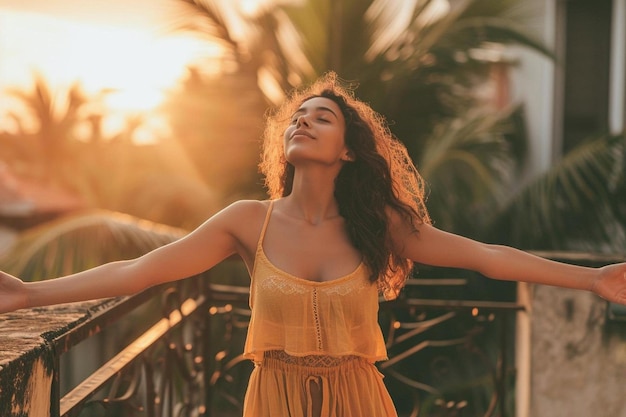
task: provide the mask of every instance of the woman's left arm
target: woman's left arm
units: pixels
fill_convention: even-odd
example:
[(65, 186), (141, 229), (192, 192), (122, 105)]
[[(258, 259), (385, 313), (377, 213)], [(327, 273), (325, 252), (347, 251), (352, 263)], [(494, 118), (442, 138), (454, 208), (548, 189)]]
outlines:
[(592, 291), (609, 301), (626, 304), (626, 263), (613, 264), (599, 268), (583, 267), (550, 260), (507, 246), (487, 244), (440, 230), (428, 224), (418, 225), (416, 231), (411, 232), (407, 224), (401, 225), (396, 216), (391, 227), (392, 239), (399, 254), (416, 262), (429, 265), (474, 270), (488, 277), (501, 280), (518, 281)]

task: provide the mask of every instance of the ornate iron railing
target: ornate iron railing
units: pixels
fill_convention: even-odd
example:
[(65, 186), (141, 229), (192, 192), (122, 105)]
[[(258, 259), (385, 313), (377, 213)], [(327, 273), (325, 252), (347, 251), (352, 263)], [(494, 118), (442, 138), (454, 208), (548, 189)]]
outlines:
[[(502, 301), (481, 300), (479, 295), (472, 301), (450, 297), (467, 292), (472, 280), (485, 280), (462, 271), (439, 270), (432, 279), (410, 279), (401, 299), (380, 302), (380, 320), (389, 353), (389, 360), (378, 364), (379, 369), (386, 377), (386, 382), (401, 416), (459, 417), (498, 416), (513, 416), (513, 399), (510, 394), (514, 388), (515, 374), (513, 353), (515, 314), (524, 308), (515, 301), (515, 283), (496, 283)], [(249, 317), (247, 288), (228, 285), (209, 284), (211, 325), (218, 326), (225, 339), (214, 341), (209, 348), (214, 366), (210, 380), (211, 406), (208, 410), (211, 416), (240, 415), (245, 385), (252, 366), (241, 354)], [(445, 278), (452, 272), (461, 278)], [(494, 298), (487, 290), (482, 297)]]
[[(206, 414), (206, 329), (208, 302), (204, 275), (177, 283), (153, 288), (132, 297), (26, 310), (0, 316), (0, 367), (0, 416), (94, 416), (103, 415), (190, 416)], [(80, 352), (81, 342), (100, 336), (101, 341), (106, 344), (108, 339), (113, 340), (116, 353), (66, 393), (62, 394), (62, 385), (67, 385), (62, 372), (62, 362), (69, 356), (75, 367), (87, 366), (93, 359), (87, 351)], [(120, 324), (128, 329), (140, 330), (131, 340), (111, 332), (119, 331)], [(31, 346), (20, 347), (21, 340), (28, 340)], [(31, 341), (38, 332), (42, 337), (35, 343)]]
[[(48, 409), (51, 417), (70, 416), (239, 416), (251, 364), (241, 354), (249, 317), (247, 286), (217, 284), (221, 280), (205, 275), (151, 289), (132, 297), (20, 311), (0, 316), (0, 416), (39, 416), (34, 410)], [(378, 364), (401, 416), (458, 417), (513, 416), (513, 390), (515, 382), (514, 329), (516, 313), (523, 309), (515, 300), (515, 283), (494, 283), (496, 288), (486, 286), (484, 278), (462, 271), (424, 269), (419, 273), (430, 277), (411, 280), (399, 300), (380, 302), (380, 319), (390, 358)], [(81, 381), (68, 381), (64, 372), (69, 362), (74, 369), (90, 361), (89, 351), (80, 353), (81, 344), (96, 337), (98, 346), (114, 345), (113, 352)], [(32, 342), (34, 334), (43, 336), (37, 343)]]

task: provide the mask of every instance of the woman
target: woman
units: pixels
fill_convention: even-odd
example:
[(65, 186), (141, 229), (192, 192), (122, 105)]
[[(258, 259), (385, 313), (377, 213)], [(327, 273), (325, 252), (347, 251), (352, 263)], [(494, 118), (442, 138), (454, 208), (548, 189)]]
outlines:
[(244, 412), (245, 417), (316, 416), (368, 417), (397, 415), (374, 363), (387, 357), (377, 319), (379, 293), (389, 299), (397, 296), (413, 263), (470, 269), (495, 279), (524, 281), (592, 291), (609, 300), (626, 304), (626, 264), (616, 264), (597, 269), (574, 266), (547, 260), (507, 247), (484, 244), (433, 228), (424, 205), (422, 183), (403, 146), (393, 138), (380, 116), (341, 87), (332, 73), (305, 90), (298, 93), (268, 120), (261, 169), (265, 175), (271, 201), (239, 201), (219, 212), (187, 236), (136, 259), (111, 263), (55, 280), (25, 283), (7, 274), (0, 274), (0, 312), (28, 307), (131, 294), (154, 285), (199, 274), (235, 253), (241, 257), (250, 271), (252, 316), (243, 354), (255, 362), (246, 396)]

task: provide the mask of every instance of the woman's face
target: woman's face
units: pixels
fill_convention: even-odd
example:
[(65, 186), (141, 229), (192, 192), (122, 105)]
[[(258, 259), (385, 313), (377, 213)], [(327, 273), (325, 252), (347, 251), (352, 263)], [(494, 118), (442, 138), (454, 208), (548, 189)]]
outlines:
[(345, 145), (345, 122), (344, 117), (338, 105), (330, 99), (321, 97), (314, 97), (304, 102), (292, 116), (290, 122), (284, 134), (284, 148), (286, 159), (294, 166), (307, 162), (314, 162), (331, 165), (340, 164), (344, 161), (351, 160), (351, 153)]

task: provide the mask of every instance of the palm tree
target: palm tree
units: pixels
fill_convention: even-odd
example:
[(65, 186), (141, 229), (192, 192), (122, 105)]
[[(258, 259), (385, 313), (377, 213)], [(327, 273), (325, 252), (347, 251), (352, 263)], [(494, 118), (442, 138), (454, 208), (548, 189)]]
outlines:
[(66, 93), (65, 97), (61, 97), (53, 91), (42, 76), (35, 74), (33, 89), (27, 92), (15, 89), (9, 89), (7, 93), (21, 100), (27, 112), (25, 116), (15, 113), (10, 114), (18, 128), (17, 136), (31, 142), (28, 157), (33, 167), (39, 167), (40, 171), (35, 174), (40, 181), (55, 184), (66, 184), (71, 181), (73, 171), (78, 160), (76, 153), (75, 129), (82, 119), (81, 112), (88, 101), (79, 84), (73, 84)]
[[(87, 206), (125, 212), (154, 221), (192, 229), (217, 210), (216, 192), (210, 189), (185, 156), (173, 157), (181, 154), (179, 145), (166, 138), (157, 146), (138, 146), (132, 141), (133, 134), (144, 124), (144, 115), (134, 114), (127, 117), (125, 125), (120, 132), (110, 135), (103, 133), (103, 119), (106, 115), (102, 99), (110, 91), (105, 89), (93, 96), (87, 96), (77, 82), (67, 90), (54, 91), (41, 75), (35, 74), (33, 90), (12, 89), (7, 91), (22, 102), (26, 111), (10, 113), (18, 132), (0, 134), (0, 156), (21, 176), (27, 176), (40, 183), (72, 192), (81, 198)], [(175, 204), (179, 205), (178, 209), (171, 208)]]
[[(427, 0), (413, 2), (344, 0), (339, 2), (316, 1), (268, 10), (258, 18), (259, 25), (270, 32), (273, 59), (265, 63), (276, 82), (286, 91), (300, 83), (311, 81), (327, 70), (333, 70), (359, 85), (359, 96), (370, 103), (392, 122), (392, 130), (404, 142), (430, 186), (429, 210), (440, 227), (473, 237), (498, 241), (526, 248), (582, 249), (622, 252), (625, 245), (624, 228), (624, 135), (592, 138), (565, 158), (548, 173), (520, 191), (515, 185), (525, 153), (525, 138), (523, 126), (523, 109), (495, 108), (477, 97), (476, 90), (489, 81), (491, 71), (512, 65), (501, 52), (504, 45), (517, 44), (552, 58), (552, 52), (524, 31), (515, 19), (516, 1), (468, 0), (453, 2)], [(281, 21), (292, 37), (280, 36), (282, 31), (270, 30)], [(290, 53), (299, 45), (302, 53)]]
[(524, 146), (519, 113), (516, 109), (509, 114), (503, 112), (487, 113), (483, 111), (469, 112), (446, 123), (438, 124), (420, 153), (417, 164), (422, 174), (428, 181), (428, 206), (438, 227), (479, 239), (485, 239), (485, 230), (490, 227), (493, 216), (498, 213), (509, 197), (510, 189), (507, 185), (514, 184), (525, 148), (515, 150), (514, 146)]
[[(89, 205), (99, 205), (102, 201), (93, 185), (103, 175), (97, 169), (107, 141), (114, 138), (105, 138), (102, 129), (103, 115), (99, 109), (103, 107), (102, 100), (109, 90), (104, 90), (93, 96), (88, 96), (83, 90), (79, 82), (75, 82), (66, 90), (55, 90), (39, 73), (35, 73), (32, 90), (28, 91), (15, 88), (8, 89), (7, 93), (16, 98), (23, 104), (21, 111), (11, 111), (8, 116), (13, 119), (17, 131), (11, 134), (5, 133), (0, 137), (3, 147), (3, 155), (7, 161), (23, 174), (44, 185), (61, 188), (80, 195)], [(126, 129), (118, 136), (129, 136), (140, 123), (128, 124)]]
[[(264, 105), (256, 96), (262, 90), (271, 104), (280, 95), (270, 94), (267, 84), (277, 86), (281, 94), (330, 70), (359, 85), (358, 94), (389, 119), (393, 132), (404, 141), (430, 185), (429, 208), (439, 227), (477, 237), (506, 202), (519, 201), (504, 192), (516, 177), (516, 170), (524, 150), (519, 110), (506, 108), (498, 110), (476, 97), (474, 88), (485, 84), (493, 67), (492, 57), (502, 66), (511, 65), (498, 51), (499, 45), (517, 43), (549, 56), (549, 51), (522, 31), (508, 15), (515, 5), (515, 1), (463, 0), (451, 3), (434, 0), (407, 2), (372, 0), (310, 1), (297, 6), (271, 5), (254, 16), (239, 21), (248, 31), (246, 36), (237, 36), (232, 23), (232, 2), (203, 0), (181, 0), (182, 12), (172, 23), (173, 28), (199, 30), (213, 41), (218, 40), (228, 53), (223, 62), (236, 64), (236, 69), (227, 77), (229, 89), (235, 90), (228, 103), (238, 109), (242, 109), (242, 97), (250, 102), (245, 118), (259, 124), (262, 118), (252, 119), (253, 110)], [(85, 99), (75, 87), (68, 95), (68, 112), (60, 119), (56, 118), (51, 93), (39, 79), (32, 94), (21, 94), (41, 120), (39, 134), (52, 145), (67, 139), (66, 133), (76, 121)], [(221, 139), (201, 148), (204, 135), (184, 144), (205, 178), (216, 176), (215, 166), (208, 163), (201, 167), (212, 147), (226, 143)], [(204, 130), (206, 124), (189, 129), (189, 113), (172, 113), (172, 122), (182, 137)], [(546, 220), (556, 212), (537, 200), (528, 196), (518, 198), (543, 210), (542, 225), (559, 223)], [(569, 174), (553, 178), (578, 177), (589, 165), (581, 164), (569, 166)], [(179, 95), (186, 96), (199, 86), (192, 79)], [(581, 183), (569, 182), (568, 195), (579, 192)], [(499, 219), (514, 219), (521, 224), (511, 208)], [(217, 119), (223, 118), (223, 109), (214, 105), (212, 109)], [(616, 194), (603, 193), (595, 200), (605, 199)], [(53, 147), (58, 155), (67, 144)], [(243, 161), (242, 167), (253, 164), (252, 159)], [(211, 91), (225, 92), (212, 84)], [(238, 110), (228, 115), (237, 118)], [(250, 85), (262, 85), (259, 91)], [(255, 132), (256, 127), (250, 130), (250, 138)], [(255, 178), (250, 173), (243, 178)], [(508, 207), (523, 207), (516, 203)]]
[[(414, 2), (361, 0), (321, 0), (301, 2), (296, 5), (272, 4), (260, 10), (255, 16), (241, 17), (237, 24), (247, 29), (245, 37), (237, 37), (226, 15), (233, 16), (232, 2), (201, 0), (182, 1), (186, 13), (192, 10), (193, 24), (183, 18), (175, 23), (182, 29), (200, 29), (211, 38), (219, 38), (222, 45), (229, 51), (228, 58), (236, 61), (248, 80), (255, 74), (257, 83), (270, 103), (278, 104), (289, 90), (312, 81), (327, 71), (335, 71), (344, 79), (358, 87), (358, 97), (369, 103), (389, 120), (392, 130), (404, 143), (430, 185), (429, 209), (440, 227), (476, 237), (480, 228), (498, 207), (497, 199), (509, 186), (524, 155), (525, 141), (520, 109), (496, 108), (476, 94), (476, 90), (491, 82), (493, 71), (512, 65), (501, 51), (505, 44), (518, 44), (548, 56), (550, 52), (540, 43), (524, 32), (511, 16), (516, 1), (464, 0), (453, 2), (437, 0), (422, 0)], [(482, 215), (485, 220), (476, 221), (476, 215)], [(450, 195), (460, 196), (454, 202)], [(464, 156), (459, 159), (460, 148)]]
[(224, 206), (236, 199), (244, 198), (262, 197), (263, 193), (257, 167), (263, 124), (263, 115), (267, 105), (261, 93), (255, 86), (255, 80), (246, 76), (242, 77), (237, 74), (224, 74), (216, 78), (204, 76), (194, 69), (190, 69), (188, 77), (180, 83), (177, 89), (171, 92), (163, 105), (163, 113), (168, 119), (171, 135), (168, 141), (175, 142), (185, 153), (188, 160), (197, 171), (199, 176), (214, 195), (216, 204)]

